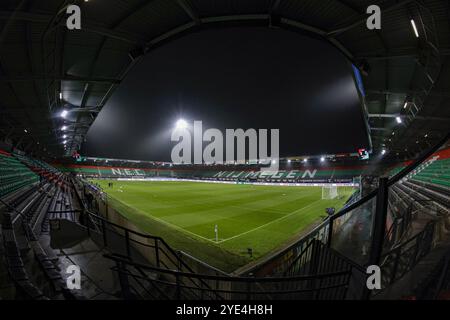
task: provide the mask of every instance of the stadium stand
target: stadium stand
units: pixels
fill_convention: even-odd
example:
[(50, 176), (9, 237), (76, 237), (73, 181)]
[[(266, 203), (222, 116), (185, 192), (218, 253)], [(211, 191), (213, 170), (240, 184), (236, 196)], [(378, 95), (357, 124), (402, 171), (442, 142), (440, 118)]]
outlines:
[(34, 172), (40, 177), (48, 180), (57, 179), (58, 177), (61, 173), (55, 168), (44, 162), (40, 160), (29, 157), (19, 153), (15, 152), (14, 154), (13, 152), (14, 157), (16, 158), (29, 168), (30, 170)]
[(16, 191), (24, 187), (29, 186), (39, 181), (39, 176), (34, 173), (19, 161), (15, 158), (9, 154), (5, 152), (0, 152), (0, 197), (6, 196), (6, 195)]
[[(66, 260), (75, 256), (57, 256), (53, 249), (81, 242), (87, 243), (101, 260), (100, 265), (111, 266), (116, 276), (123, 275), (120, 267), (126, 265), (131, 277), (127, 287), (117, 283), (121, 288), (102, 292), (103, 298), (159, 299), (163, 298), (218, 299), (225, 298), (217, 291), (220, 286), (229, 286), (227, 276), (181, 251), (177, 253), (160, 238), (142, 234), (108, 220), (108, 207), (101, 190), (76, 176), (127, 177), (134, 175), (140, 177), (182, 177), (204, 179), (241, 179), (248, 176), (258, 181), (282, 182), (288, 179), (290, 173), (298, 181), (307, 170), (283, 171), (266, 176), (248, 170), (213, 170), (210, 166), (188, 170), (120, 167), (59, 166), (65, 173), (52, 166), (28, 156), (1, 153), (2, 160), (14, 164), (14, 169), (35, 177), (34, 184), (25, 184), (3, 198), (2, 251), (8, 277), (12, 287), (9, 294), (25, 299), (82, 299), (90, 294), (88, 290), (78, 294), (66, 288), (63, 271)], [(429, 233), (438, 244), (448, 233), (436, 234), (443, 227), (435, 227), (441, 217), (447, 217), (449, 212), (448, 162), (447, 149), (435, 153), (402, 177), (389, 188), (388, 215), (383, 253), (383, 286), (389, 288), (401, 282), (404, 274), (411, 271), (421, 258), (433, 250), (436, 244), (428, 245)], [(308, 275), (311, 269), (313, 252), (319, 252), (322, 260), (318, 262), (325, 274), (336, 270), (337, 265), (346, 266), (348, 275), (362, 277), (364, 261), (360, 263), (362, 242), (356, 241), (354, 231), (349, 232), (354, 241), (338, 241), (346, 238), (346, 230), (360, 230), (366, 199), (348, 201), (344, 209), (334, 215), (332, 247), (327, 246), (329, 219), (306, 236), (271, 260), (260, 264), (257, 268), (244, 271), (255, 273), (255, 284), (260, 276), (283, 276), (287, 281), (291, 276)], [(364, 168), (336, 167), (318, 170), (320, 179), (351, 178), (362, 172)], [(155, 281), (155, 276), (169, 279), (176, 272), (187, 290), (181, 293), (174, 289), (180, 284), (169, 281), (163, 286)], [(263, 288), (278, 297), (286, 297), (284, 290), (288, 288), (278, 281)], [(313, 296), (325, 298), (331, 296), (344, 299), (339, 290), (332, 290), (322, 297), (325, 291), (320, 289)], [(361, 298), (361, 291), (353, 282), (346, 294), (348, 298)], [(288, 296), (304, 299), (312, 298), (310, 293), (300, 290)], [(145, 246), (148, 241), (157, 242), (156, 249), (149, 258)], [(66, 239), (68, 230), (79, 230), (84, 236)], [(51, 174), (39, 183), (36, 175), (31, 169)], [(405, 253), (412, 246), (420, 250), (411, 257)], [(394, 261), (404, 268), (401, 275), (393, 266)], [(2, 190), (14, 180), (2, 180)], [(229, 293), (228, 298), (245, 298), (236, 293)], [(404, 250), (400, 260), (392, 258), (399, 255), (398, 250)], [(207, 280), (202, 274), (213, 277), (214, 281)], [(257, 298), (259, 293), (253, 292), (248, 296)], [(252, 287), (254, 282), (240, 284)], [(136, 289), (143, 286), (153, 290)], [(372, 298), (383, 298), (383, 293)], [(336, 287), (350, 285), (344, 282)], [(445, 223), (442, 230), (450, 229)], [(59, 229), (54, 229), (51, 225), (59, 225)], [(94, 194), (91, 201), (88, 194)], [(15, 179), (21, 179), (19, 173)], [(330, 277), (329, 281), (338, 281)]]
[[(74, 292), (67, 290), (66, 285), (58, 265), (58, 259), (55, 253), (49, 256), (45, 243), (50, 229), (49, 218), (59, 213), (73, 212), (73, 206), (71, 193), (67, 185), (68, 179), (43, 162), (37, 162), (25, 156), (16, 157), (3, 151), (0, 155), (1, 170), (0, 189), (2, 193), (0, 199), (1, 234), (0, 241), (0, 261), (3, 260), (5, 268), (2, 275), (1, 297), (5, 299), (66, 299), (83, 298)], [(31, 167), (38, 165), (45, 171), (52, 171), (52, 179), (43, 179), (40, 183), (38, 175), (30, 170), (24, 163)]]
[(232, 181), (243, 180), (263, 182), (319, 182), (352, 182), (354, 178), (363, 174), (365, 167), (346, 167), (340, 166), (325, 168), (306, 167), (298, 168), (293, 168), (289, 170), (281, 170), (277, 172), (261, 172), (257, 170), (243, 170), (232, 167), (215, 169), (211, 168), (173, 169), (158, 169), (123, 167), (89, 166), (78, 165), (66, 165), (59, 168), (65, 172), (72, 172), (87, 177), (113, 178), (146, 177), (161, 177), (184, 178), (207, 180)]

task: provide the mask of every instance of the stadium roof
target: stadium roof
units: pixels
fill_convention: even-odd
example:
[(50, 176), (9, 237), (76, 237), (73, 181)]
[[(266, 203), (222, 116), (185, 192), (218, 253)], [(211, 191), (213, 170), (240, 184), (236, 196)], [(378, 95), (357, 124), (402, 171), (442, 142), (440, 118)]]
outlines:
[[(13, 141), (19, 149), (43, 155), (60, 156), (79, 149), (90, 126), (115, 89), (140, 58), (155, 47), (189, 32), (203, 28), (231, 25), (265, 25), (314, 34), (335, 45), (362, 71), (374, 150), (388, 149), (394, 156), (411, 157), (447, 133), (450, 123), (450, 2), (445, 0), (400, 0), (396, 1), (336, 0), (143, 0), (16, 1), (10, 0), (0, 2), (0, 134)], [(70, 31), (66, 28), (66, 6), (75, 3), (82, 9), (82, 30)], [(369, 31), (366, 26), (366, 8), (376, 3), (382, 8), (382, 30)], [(412, 27), (411, 18), (415, 22), (419, 35), (417, 39)], [(61, 115), (62, 110), (71, 110), (68, 114)], [(67, 150), (62, 145), (66, 140)]]

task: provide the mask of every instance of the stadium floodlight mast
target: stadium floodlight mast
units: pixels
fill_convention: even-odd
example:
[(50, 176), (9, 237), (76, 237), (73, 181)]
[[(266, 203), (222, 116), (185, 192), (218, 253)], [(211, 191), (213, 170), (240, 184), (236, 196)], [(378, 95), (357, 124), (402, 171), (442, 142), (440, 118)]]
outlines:
[(188, 127), (188, 123), (183, 119), (179, 119), (176, 123), (176, 129), (183, 130), (181, 129), (186, 129)]
[(412, 26), (416, 37), (419, 38), (419, 35), (418, 30), (415, 23), (414, 19), (411, 19), (411, 24)]
[[(172, 148), (171, 157), (172, 163), (197, 164), (209, 163), (224, 164), (245, 164), (258, 159), (267, 159), (266, 163), (270, 164), (270, 167), (261, 167), (260, 171), (278, 171), (279, 155), (279, 129), (255, 129), (251, 128), (246, 130), (240, 128), (236, 129), (226, 129), (224, 133), (220, 130), (216, 128), (203, 129), (202, 121), (194, 121), (192, 126), (183, 119), (179, 119), (171, 135), (171, 141), (178, 143)], [(268, 142), (268, 135), (270, 131), (270, 157), (268, 154), (269, 147)], [(209, 142), (205, 147), (204, 142)], [(187, 130), (188, 127), (193, 130)]]

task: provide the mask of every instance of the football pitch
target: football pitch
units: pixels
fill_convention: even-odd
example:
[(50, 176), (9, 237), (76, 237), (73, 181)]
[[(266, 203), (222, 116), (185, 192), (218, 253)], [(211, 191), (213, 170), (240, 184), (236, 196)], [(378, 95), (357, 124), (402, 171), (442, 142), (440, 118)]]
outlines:
[[(232, 271), (254, 260), (262, 257), (290, 243), (322, 221), (326, 215), (325, 208), (330, 207), (341, 208), (352, 192), (352, 187), (339, 187), (339, 197), (332, 200), (322, 200), (322, 187), (269, 186), (244, 184), (230, 184), (176, 181), (134, 181), (94, 180), (109, 196), (111, 205), (144, 232), (161, 237), (170, 245), (227, 272)], [(252, 258), (248, 252), (248, 248), (252, 248)], [(113, 187), (108, 187), (108, 182), (113, 182)], [(217, 235), (215, 230), (217, 225)]]

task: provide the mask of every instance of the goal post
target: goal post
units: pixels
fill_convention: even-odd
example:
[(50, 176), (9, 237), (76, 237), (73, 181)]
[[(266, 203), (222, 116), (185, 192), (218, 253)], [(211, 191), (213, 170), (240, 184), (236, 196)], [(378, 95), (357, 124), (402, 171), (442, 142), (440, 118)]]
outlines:
[(334, 199), (338, 197), (338, 187), (334, 185), (326, 185), (322, 186), (322, 200), (325, 200)]

